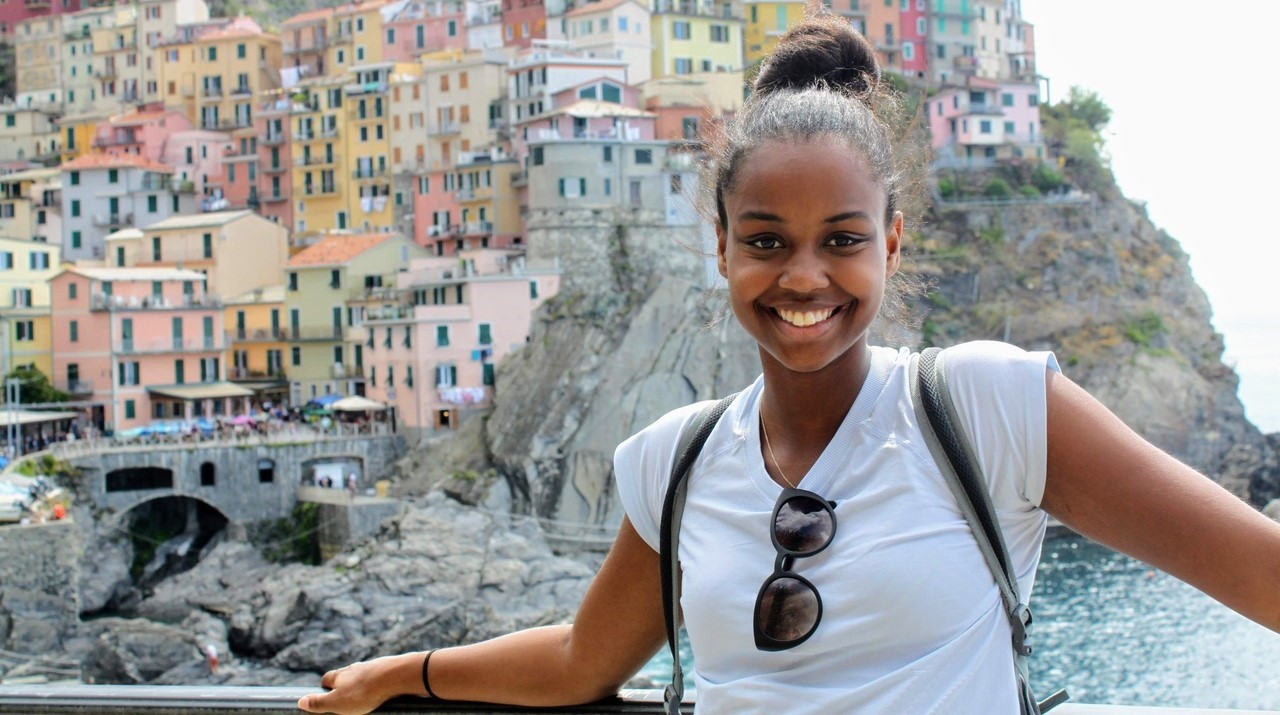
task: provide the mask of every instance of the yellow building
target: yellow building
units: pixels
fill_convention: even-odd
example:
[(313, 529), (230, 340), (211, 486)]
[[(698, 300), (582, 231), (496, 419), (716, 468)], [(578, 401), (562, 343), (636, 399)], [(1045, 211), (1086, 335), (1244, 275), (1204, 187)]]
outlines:
[(751, 66), (772, 53), (779, 39), (787, 29), (803, 20), (806, 3), (802, 0), (742, 0), (746, 12), (744, 36), (744, 57), (747, 66)]
[(271, 285), (252, 290), (224, 300), (226, 311), (224, 323), (227, 327), (231, 349), (230, 367), (227, 374), (230, 380), (255, 391), (259, 396), (259, 404), (267, 399), (274, 403), (287, 399), (288, 387), (285, 358), (289, 345), (284, 327), (284, 285)]
[(190, 42), (165, 45), (159, 53), (162, 94), (166, 106), (182, 111), (199, 129), (238, 132), (247, 136), (253, 134), (253, 112), (259, 94), (280, 88), (281, 44), (277, 35), (265, 33), (251, 18), (240, 16), (221, 26), (212, 26), (196, 35)]
[(309, 110), (290, 115), (293, 196), (295, 205), (294, 223), (296, 243), (305, 244), (327, 231), (357, 230), (366, 232), (391, 227), (395, 221), (392, 194), (392, 97), (390, 91), (392, 81), (410, 82), (421, 74), (418, 65), (410, 63), (384, 63), (357, 66), (345, 75), (321, 77), (304, 81), (295, 89), (295, 103)]
[(299, 405), (324, 394), (362, 395), (364, 391), (363, 374), (365, 341), (368, 337), (349, 302), (363, 300), (366, 288), (394, 284), (394, 275), (412, 259), (426, 256), (425, 250), (402, 235), (393, 233), (329, 234), (291, 258), (285, 270), (285, 329), (289, 344), (284, 368), (289, 376), (291, 404)]
[(650, 22), (654, 48), (652, 55), (651, 77), (686, 75), (699, 72), (726, 72), (741, 69), (743, 62), (743, 19), (734, 14), (731, 5), (712, 2), (708, 0), (655, 0)]
[(61, 256), (60, 246), (12, 238), (0, 238), (0, 344), (5, 374), (20, 365), (32, 365), (53, 381), (52, 346), (49, 279), (60, 270)]
[(314, 10), (294, 15), (281, 23), (281, 35), (283, 42), (284, 66), (296, 72), (302, 78), (329, 75), (341, 75), (357, 65), (382, 63), (383, 33), (382, 2), (357, 2), (332, 8)]
[(505, 158), (495, 161), (481, 154), (461, 157), (455, 173), (458, 188), (455, 195), (460, 209), (460, 224), (454, 227), (455, 250), (510, 247), (523, 232), (523, 223), (520, 216), (518, 190), (514, 188), (512, 179), (521, 169), (519, 162), (513, 158)]
[(89, 38), (93, 49), (92, 74), (95, 81), (90, 99), (93, 112), (119, 113), (129, 104), (141, 104), (142, 68), (141, 56), (150, 50), (139, 46), (138, 5), (116, 5), (111, 14), (104, 16), (102, 24), (91, 28)]

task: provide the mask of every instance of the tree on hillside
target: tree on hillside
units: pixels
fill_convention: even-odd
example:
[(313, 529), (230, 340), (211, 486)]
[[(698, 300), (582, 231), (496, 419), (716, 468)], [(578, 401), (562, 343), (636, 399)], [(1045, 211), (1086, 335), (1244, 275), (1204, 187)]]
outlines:
[(31, 404), (53, 402), (65, 402), (71, 399), (70, 395), (54, 388), (49, 379), (39, 370), (30, 366), (21, 366), (14, 369), (5, 377), (5, 382), (9, 379), (17, 379), (22, 382), (19, 399), (20, 404)]
[(1111, 110), (1097, 93), (1073, 86), (1066, 98), (1052, 105), (1040, 105), (1043, 136), (1050, 154), (1060, 158), (1065, 173), (1077, 186), (1090, 191), (1099, 191), (1114, 182), (1104, 150), (1105, 142), (1101, 134), (1111, 119)]

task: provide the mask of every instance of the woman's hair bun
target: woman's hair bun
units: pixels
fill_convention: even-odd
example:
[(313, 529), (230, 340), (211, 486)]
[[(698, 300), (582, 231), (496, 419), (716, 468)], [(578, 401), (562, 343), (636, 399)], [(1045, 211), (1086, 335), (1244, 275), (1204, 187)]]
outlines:
[(780, 40), (774, 52), (763, 64), (753, 84), (755, 93), (766, 94), (785, 89), (804, 89), (823, 84), (832, 89), (866, 97), (875, 91), (880, 78), (880, 70), (875, 51), (869, 42), (842, 17), (822, 10), (788, 30)]

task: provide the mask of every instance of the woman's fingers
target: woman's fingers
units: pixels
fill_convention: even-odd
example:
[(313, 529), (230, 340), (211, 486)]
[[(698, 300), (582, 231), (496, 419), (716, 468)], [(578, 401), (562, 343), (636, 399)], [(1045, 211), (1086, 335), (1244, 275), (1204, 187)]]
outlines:
[(320, 684), (323, 688), (333, 689), (335, 680), (338, 676), (345, 668), (328, 671), (322, 676)]

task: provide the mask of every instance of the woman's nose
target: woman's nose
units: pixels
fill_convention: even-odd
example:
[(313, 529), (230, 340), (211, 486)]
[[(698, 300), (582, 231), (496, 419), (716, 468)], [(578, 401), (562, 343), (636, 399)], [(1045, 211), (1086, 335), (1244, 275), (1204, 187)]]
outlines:
[(783, 271), (778, 282), (779, 287), (800, 293), (810, 292), (824, 288), (829, 284), (826, 265), (823, 260), (812, 252), (800, 250), (793, 253), (783, 266)]

